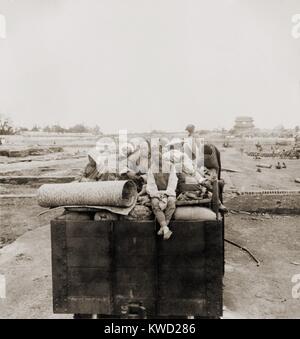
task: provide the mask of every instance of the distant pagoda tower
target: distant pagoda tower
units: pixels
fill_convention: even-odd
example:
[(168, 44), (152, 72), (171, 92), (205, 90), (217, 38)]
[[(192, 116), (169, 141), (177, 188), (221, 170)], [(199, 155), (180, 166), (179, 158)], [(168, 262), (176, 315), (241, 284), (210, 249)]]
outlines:
[(255, 126), (254, 125), (254, 121), (252, 117), (245, 116), (241, 116), (236, 118), (235, 123), (233, 130), (234, 130), (234, 134), (237, 135), (249, 136), (253, 135)]

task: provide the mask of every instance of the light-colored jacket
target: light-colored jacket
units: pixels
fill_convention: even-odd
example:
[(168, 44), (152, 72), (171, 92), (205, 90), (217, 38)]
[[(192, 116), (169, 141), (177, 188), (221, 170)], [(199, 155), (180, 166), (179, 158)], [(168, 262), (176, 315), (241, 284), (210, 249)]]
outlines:
[(184, 153), (178, 150), (173, 150), (166, 152), (163, 156), (163, 160), (173, 162), (178, 173), (183, 173), (195, 179), (196, 183), (200, 183), (201, 184), (204, 180), (205, 181), (204, 175), (202, 175), (200, 170), (196, 169), (196, 168), (192, 160)]
[(178, 180), (175, 167), (173, 164), (171, 167), (168, 180), (167, 189), (165, 190), (159, 190), (157, 184), (155, 177), (155, 175), (150, 168), (148, 172), (147, 183), (146, 190), (148, 194), (149, 194), (151, 198), (158, 197), (165, 194), (166, 195), (170, 197), (176, 197), (176, 191)]

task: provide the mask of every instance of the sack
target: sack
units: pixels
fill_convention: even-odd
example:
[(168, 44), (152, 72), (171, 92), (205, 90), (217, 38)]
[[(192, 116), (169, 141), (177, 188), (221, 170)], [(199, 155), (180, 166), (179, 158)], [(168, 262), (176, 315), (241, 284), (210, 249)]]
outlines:
[(213, 211), (208, 208), (196, 206), (183, 206), (181, 207), (177, 207), (175, 212), (174, 215), (174, 220), (191, 221), (195, 220), (204, 221), (215, 221), (216, 219), (216, 215)]
[(127, 220), (151, 220), (153, 219), (153, 215), (152, 211), (149, 207), (142, 205), (136, 205), (133, 209), (129, 214), (128, 216), (124, 216), (124, 219)]

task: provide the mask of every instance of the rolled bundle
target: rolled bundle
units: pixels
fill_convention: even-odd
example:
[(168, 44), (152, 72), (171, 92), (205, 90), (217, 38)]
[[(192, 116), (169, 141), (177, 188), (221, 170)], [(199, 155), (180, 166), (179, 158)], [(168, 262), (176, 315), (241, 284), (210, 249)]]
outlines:
[(131, 181), (104, 181), (100, 182), (92, 182), (76, 183), (43, 185), (38, 192), (38, 202), (41, 207), (48, 207), (53, 208), (63, 206), (107, 206), (125, 208), (132, 206), (136, 202), (137, 196), (137, 192), (136, 185)]

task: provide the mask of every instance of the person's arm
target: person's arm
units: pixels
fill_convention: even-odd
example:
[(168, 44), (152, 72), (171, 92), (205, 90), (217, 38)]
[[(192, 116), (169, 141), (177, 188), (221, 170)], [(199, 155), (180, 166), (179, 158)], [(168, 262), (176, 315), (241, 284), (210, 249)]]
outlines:
[(151, 170), (151, 168), (148, 173), (147, 182), (146, 190), (150, 197), (153, 198), (159, 196), (159, 192), (156, 184), (154, 176)]
[(75, 178), (75, 182), (80, 182), (84, 180), (86, 177), (87, 179), (87, 173), (89, 166), (89, 164), (87, 164), (84, 169), (80, 171), (80, 172)]

